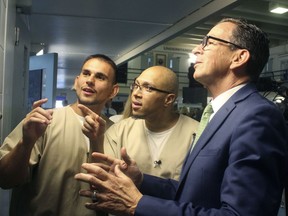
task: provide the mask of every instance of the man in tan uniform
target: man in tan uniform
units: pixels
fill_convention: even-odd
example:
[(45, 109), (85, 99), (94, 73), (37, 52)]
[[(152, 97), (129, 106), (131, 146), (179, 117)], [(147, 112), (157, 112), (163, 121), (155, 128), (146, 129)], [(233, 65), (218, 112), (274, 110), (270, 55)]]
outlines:
[[(80, 198), (78, 193), (81, 188), (88, 186), (74, 180), (72, 176), (81, 171), (81, 164), (88, 161), (90, 149), (96, 149), (92, 142), (83, 134), (82, 129), (84, 118), (88, 112), (84, 112), (79, 108), (79, 104), (85, 105), (87, 110), (92, 113), (96, 113), (100, 114), (106, 102), (115, 96), (118, 92), (119, 88), (116, 82), (116, 66), (114, 62), (106, 56), (99, 54), (89, 56), (84, 62), (81, 73), (75, 79), (74, 88), (78, 98), (75, 103), (63, 108), (44, 110), (40, 106), (48, 100), (44, 99), (34, 102), (33, 109), (19, 125), (8, 135), (0, 149), (0, 174), (1, 172), (0, 185), (3, 188), (13, 188), (13, 192), (10, 209), (10, 215), (14, 216), (39, 215), (57, 215), (62, 216), (83, 215), (96, 215), (95, 211), (89, 210), (84, 207), (85, 203), (92, 199)], [(107, 122), (106, 127), (110, 126), (111, 122), (106, 118)]]
[(177, 180), (179, 178), (182, 165), (195, 136), (198, 123), (196, 120), (176, 112), (174, 107), (174, 103), (177, 97), (178, 89), (178, 80), (176, 74), (168, 68), (161, 66), (154, 66), (144, 70), (131, 86), (131, 98), (132, 116), (116, 123), (109, 128), (104, 135), (104, 153), (115, 157), (120, 158), (120, 149), (126, 146), (127, 153), (136, 160), (137, 164), (142, 172), (165, 178), (172, 178)]

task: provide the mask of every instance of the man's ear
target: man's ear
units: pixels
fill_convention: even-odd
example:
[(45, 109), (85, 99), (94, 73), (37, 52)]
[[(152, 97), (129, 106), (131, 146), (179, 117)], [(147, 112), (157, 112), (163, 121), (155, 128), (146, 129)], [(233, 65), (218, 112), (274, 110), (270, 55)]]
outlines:
[(244, 49), (240, 49), (238, 50), (233, 54), (231, 68), (242, 66), (242, 65), (247, 64), (247, 63), (250, 58), (250, 52), (248, 50)]
[(76, 91), (77, 81), (79, 77), (80, 76), (76, 76), (74, 80), (74, 84), (71, 89), (72, 90)]
[(165, 106), (168, 106), (174, 103), (176, 99), (176, 95), (171, 93), (172, 94), (168, 94), (165, 99)]
[(113, 85), (113, 88), (111, 94), (109, 98), (112, 99), (118, 94), (119, 90), (119, 86), (120, 85), (117, 84)]

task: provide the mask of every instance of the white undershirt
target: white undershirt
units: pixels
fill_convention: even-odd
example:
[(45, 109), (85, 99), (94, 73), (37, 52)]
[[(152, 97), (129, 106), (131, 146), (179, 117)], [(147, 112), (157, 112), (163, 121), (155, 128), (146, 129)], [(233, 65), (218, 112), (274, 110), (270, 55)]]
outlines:
[[(161, 132), (154, 132), (150, 131), (145, 125), (146, 136), (147, 135), (148, 144), (150, 151), (153, 165), (154, 165), (155, 168), (157, 165), (155, 162), (159, 161), (159, 157), (170, 135), (174, 128), (177, 124), (176, 123), (173, 127), (165, 131)], [(157, 164), (159, 165), (161, 164)]]

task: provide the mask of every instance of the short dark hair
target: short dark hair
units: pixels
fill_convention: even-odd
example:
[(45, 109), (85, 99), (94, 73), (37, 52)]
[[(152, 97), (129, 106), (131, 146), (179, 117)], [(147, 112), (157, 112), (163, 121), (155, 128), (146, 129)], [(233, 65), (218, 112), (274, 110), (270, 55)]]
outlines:
[(250, 77), (251, 81), (257, 81), (257, 80), (261, 73), (269, 58), (270, 53), (269, 50), (269, 45), (270, 41), (266, 33), (256, 26), (252, 24), (249, 24), (246, 20), (242, 19), (230, 18), (224, 18), (218, 23), (229, 22), (233, 23), (237, 26), (233, 32), (232, 35), (233, 38), (231, 38), (232, 42), (248, 50), (251, 56), (247, 64), (247, 72)]
[(88, 61), (92, 59), (99, 59), (105, 62), (111, 66), (114, 72), (114, 76), (115, 75), (113, 80), (113, 84), (116, 84), (117, 82), (117, 66), (113, 60), (107, 56), (103, 54), (95, 54), (88, 56), (84, 61), (82, 65), (82, 68), (84, 64)]

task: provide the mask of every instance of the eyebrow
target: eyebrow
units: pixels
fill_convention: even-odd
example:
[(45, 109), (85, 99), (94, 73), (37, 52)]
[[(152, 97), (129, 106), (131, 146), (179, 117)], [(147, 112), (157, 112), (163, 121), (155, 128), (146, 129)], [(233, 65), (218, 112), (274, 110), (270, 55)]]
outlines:
[[(150, 85), (152, 84), (146, 81), (142, 81), (144, 82), (140, 84), (143, 85), (148, 85), (152, 87), (154, 86), (152, 85)], [(137, 84), (139, 84), (141, 83), (137, 80), (133, 81)]]
[(107, 78), (108, 80), (108, 76), (104, 73), (100, 71), (95, 72), (91, 72), (91, 70), (87, 69), (82, 69), (81, 73), (86, 72), (93, 73), (95, 76), (100, 75), (101, 75)]
[(108, 76), (106, 74), (100, 71), (92, 72), (90, 71), (92, 70), (86, 69), (82, 69), (81, 73), (82, 72), (87, 72), (97, 74), (101, 74), (105, 76)]

